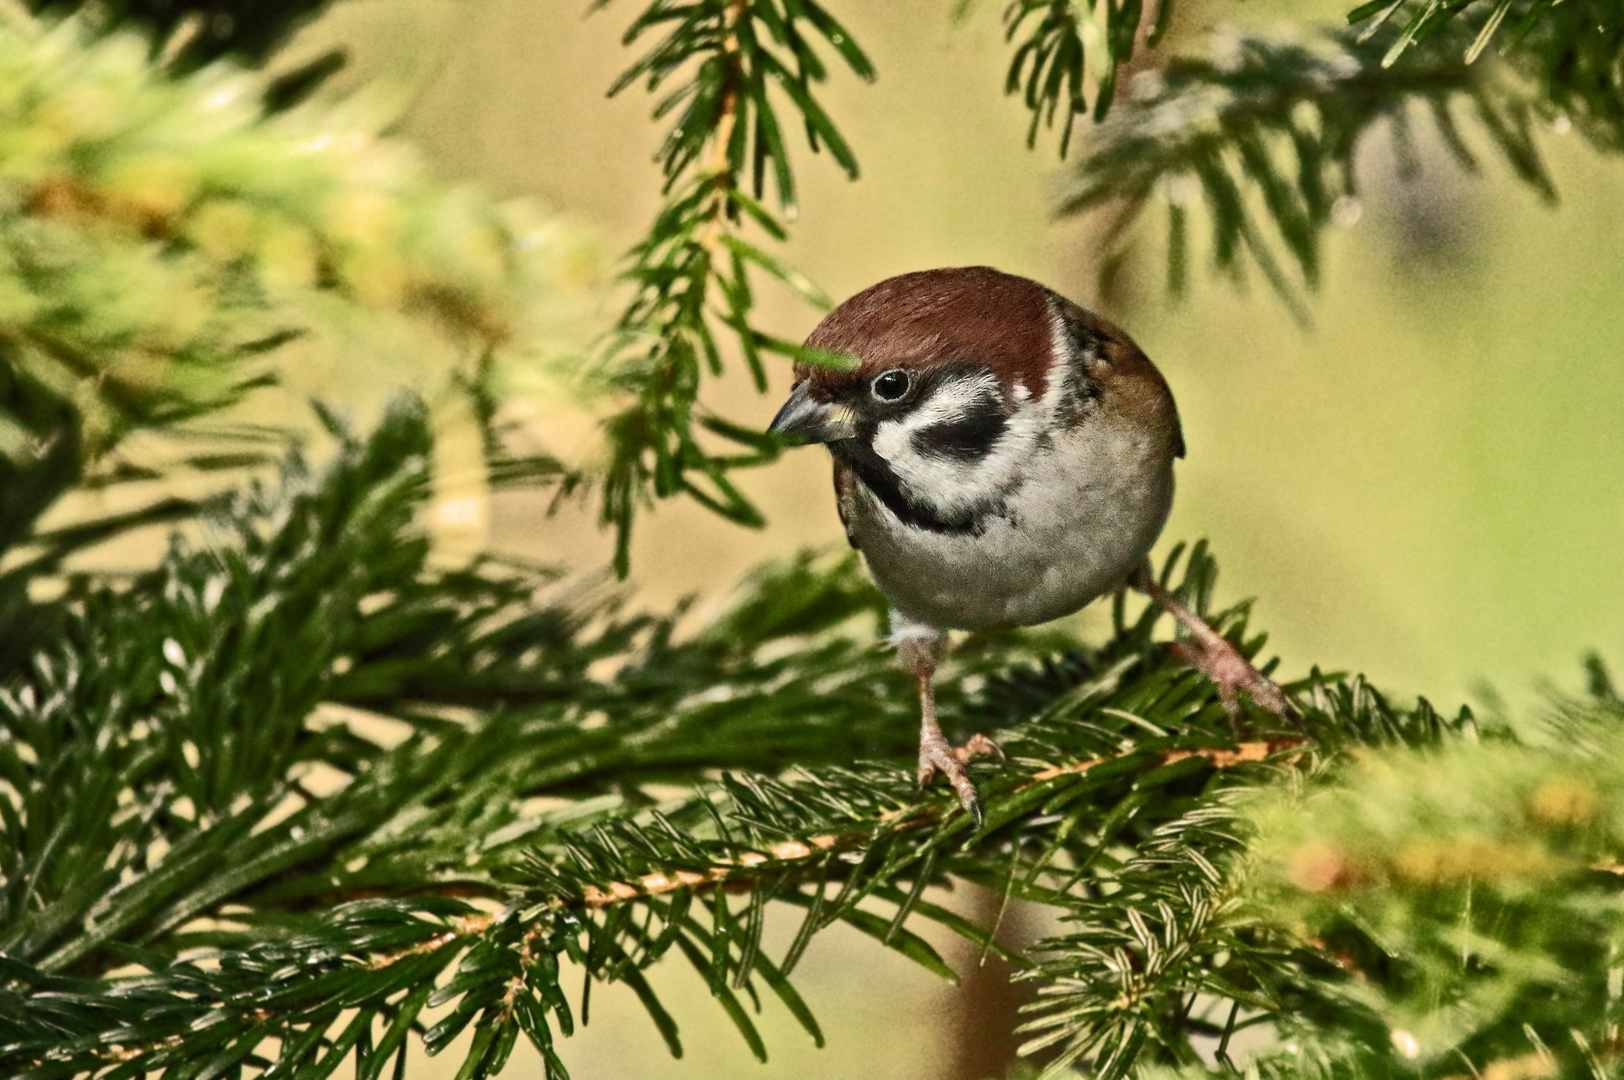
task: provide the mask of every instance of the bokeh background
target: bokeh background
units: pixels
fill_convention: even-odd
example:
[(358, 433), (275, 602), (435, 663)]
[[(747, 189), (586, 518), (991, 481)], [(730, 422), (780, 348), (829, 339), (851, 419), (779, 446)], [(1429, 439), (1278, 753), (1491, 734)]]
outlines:
[[(1099, 295), (1097, 228), (1051, 218), (1059, 171), (1051, 140), (1027, 151), (1025, 110), (1000, 93), (1007, 57), (994, 0), (954, 24), (949, 0), (855, 0), (830, 4), (876, 61), (876, 84), (834, 76), (824, 101), (858, 154), (864, 175), (850, 184), (829, 161), (801, 154), (802, 211), (784, 255), (838, 300), (892, 273), (940, 265), (987, 264), (1042, 280), (1123, 324), (1164, 370), (1178, 397), (1190, 450), (1164, 542), (1209, 537), (1220, 560), (1222, 599), (1250, 597), (1288, 676), (1319, 667), (1362, 672), (1401, 698), (1423, 693), (1436, 704), (1534, 709), (1541, 680), (1573, 686), (1584, 650), (1624, 660), (1624, 216), (1624, 168), (1553, 130), (1541, 140), (1562, 198), (1552, 207), (1514, 181), (1481, 138), (1482, 174), (1464, 175), (1420, 134), (1421, 173), (1407, 176), (1384, 136), (1368, 140), (1360, 156), (1361, 199), (1330, 241), (1311, 329), (1298, 325), (1258, 278), (1245, 290), (1197, 273), (1183, 301), (1166, 296), (1157, 229), (1146, 229), (1108, 296)], [(302, 37), (294, 52), (345, 43), (353, 60), (337, 88), (371, 85), (398, 103), (400, 130), (421, 143), (446, 173), (540, 201), (588, 232), (609, 257), (635, 242), (660, 203), (653, 154), (661, 134), (639, 89), (606, 100), (604, 88), (630, 57), (618, 39), (640, 4), (622, 0), (587, 18), (585, 0), (351, 0)], [(975, 993), (943, 987), (893, 954), (831, 934), (808, 955), (803, 989), (831, 1039), (821, 1052), (770, 1006), (763, 1026), (774, 1062), (757, 1067), (700, 985), (666, 984), (690, 1054), (673, 1064), (630, 993), (617, 987), (594, 998), (592, 1024), (562, 1049), (578, 1077), (739, 1075), (905, 1077), (974, 1075), (957, 1037)], [(742, 531), (688, 504), (666, 505), (640, 519), (631, 564), (641, 601), (655, 606), (687, 592), (717, 598), (754, 563), (807, 546), (840, 546), (824, 453), (805, 449), (741, 479), (770, 519), (765, 531)], [(549, 508), (533, 497), (498, 500), (487, 522), (493, 544), (585, 570), (605, 564), (611, 548), (588, 507)], [(1295, 18), (1341, 19), (1340, 4), (1188, 0), (1175, 48), (1195, 48), (1211, 26)], [(528, 437), (569, 454), (589, 449), (592, 429), (576, 408), (538, 398)], [(715, 386), (709, 400), (732, 417), (766, 425), (790, 381), (780, 366), (766, 398), (735, 378)], [(767, 291), (766, 322), (788, 338), (804, 336), (819, 313)], [(952, 954), (973, 976), (976, 956)]]

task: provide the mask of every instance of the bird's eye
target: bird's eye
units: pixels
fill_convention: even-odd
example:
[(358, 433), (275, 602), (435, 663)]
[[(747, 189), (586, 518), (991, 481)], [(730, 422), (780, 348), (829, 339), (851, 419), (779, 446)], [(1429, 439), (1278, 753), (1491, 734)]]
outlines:
[(877, 376), (870, 385), (874, 397), (882, 401), (895, 402), (907, 394), (910, 386), (909, 374), (901, 369), (891, 369)]

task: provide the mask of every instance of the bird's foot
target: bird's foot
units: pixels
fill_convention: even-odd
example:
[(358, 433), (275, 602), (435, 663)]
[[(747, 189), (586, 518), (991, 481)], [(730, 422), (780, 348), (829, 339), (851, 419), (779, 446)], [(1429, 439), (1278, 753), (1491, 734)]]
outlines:
[(1003, 755), (1002, 750), (989, 737), (978, 733), (970, 738), (963, 747), (954, 748), (942, 735), (922, 735), (919, 752), (918, 781), (922, 788), (928, 785), (939, 773), (949, 780), (963, 807), (980, 827), (984, 819), (979, 795), (964, 766), (972, 756)]
[(1173, 647), (1179, 657), (1214, 683), (1226, 712), (1233, 718), (1239, 715), (1239, 694), (1242, 690), (1258, 705), (1290, 723), (1301, 724), (1301, 718), (1280, 687), (1255, 667), (1227, 640), (1214, 634), (1209, 638), (1176, 642)]
[(1226, 639), (1200, 615), (1158, 581), (1147, 560), (1128, 580), (1131, 586), (1145, 593), (1191, 635), (1189, 639), (1175, 643), (1173, 647), (1177, 655), (1216, 684), (1222, 704), (1233, 722), (1239, 717), (1239, 692), (1244, 690), (1255, 703), (1290, 723), (1301, 726), (1301, 716), (1279, 687), (1254, 666)]

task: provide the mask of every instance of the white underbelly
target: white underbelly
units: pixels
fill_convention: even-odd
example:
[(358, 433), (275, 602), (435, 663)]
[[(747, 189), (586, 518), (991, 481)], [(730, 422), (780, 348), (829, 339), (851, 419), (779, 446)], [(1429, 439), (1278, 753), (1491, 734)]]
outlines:
[(1032, 456), (1024, 484), (1009, 497), (1003, 516), (989, 518), (980, 534), (936, 532), (904, 525), (860, 484), (852, 531), (879, 586), (896, 608), (913, 619), (941, 628), (976, 629), (1000, 625), (1028, 625), (1064, 616), (1122, 584), (1148, 553), (1165, 524), (1173, 493), (1172, 458), (1131, 432), (1102, 432), (1095, 428)]

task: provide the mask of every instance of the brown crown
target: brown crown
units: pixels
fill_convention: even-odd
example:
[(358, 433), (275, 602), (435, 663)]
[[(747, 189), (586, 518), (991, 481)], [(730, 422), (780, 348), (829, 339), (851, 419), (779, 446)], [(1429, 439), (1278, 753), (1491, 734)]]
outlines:
[(806, 345), (855, 357), (861, 364), (856, 371), (804, 364), (796, 366), (796, 381), (810, 380), (813, 397), (826, 400), (895, 366), (920, 372), (968, 358), (988, 365), (999, 377), (1007, 394), (1016, 383), (1025, 385), (1033, 396), (1042, 396), (1052, 358), (1050, 293), (1036, 282), (985, 267), (924, 270), (889, 278), (849, 298), (826, 317), (808, 337)]

